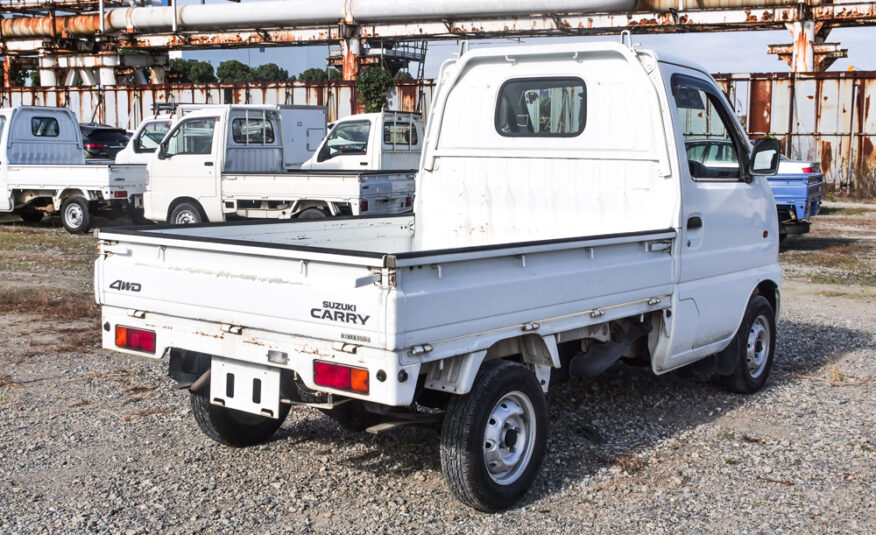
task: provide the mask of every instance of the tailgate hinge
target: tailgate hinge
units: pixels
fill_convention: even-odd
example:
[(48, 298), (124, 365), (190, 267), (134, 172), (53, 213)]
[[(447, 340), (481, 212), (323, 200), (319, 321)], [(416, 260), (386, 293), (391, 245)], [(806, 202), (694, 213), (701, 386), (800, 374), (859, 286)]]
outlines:
[(649, 252), (671, 252), (672, 244), (672, 240), (660, 240), (662, 241), (650, 242), (646, 243), (646, 250)]
[(223, 324), (219, 327), (221, 331), (231, 334), (235, 334), (239, 335), (242, 331), (242, 326), (233, 325), (227, 324)]

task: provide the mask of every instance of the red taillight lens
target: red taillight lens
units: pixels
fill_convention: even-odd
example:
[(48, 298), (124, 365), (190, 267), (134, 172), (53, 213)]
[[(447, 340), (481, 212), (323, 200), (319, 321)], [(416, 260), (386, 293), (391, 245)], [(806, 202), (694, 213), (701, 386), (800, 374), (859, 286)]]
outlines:
[(95, 149), (104, 149), (109, 148), (109, 146), (105, 144), (84, 144), (85, 148), (90, 150)]
[(318, 385), (341, 390), (353, 391), (359, 393), (367, 394), (369, 390), (369, 384), (368, 371), (364, 369), (354, 368), (321, 361), (314, 361), (314, 383)]
[(412, 197), (406, 197), (404, 206), (407, 207), (411, 207), (412, 205)]
[(807, 174), (812, 173), (812, 168), (810, 167), (804, 167), (803, 169), (802, 167), (802, 172)]
[(368, 200), (360, 200), (360, 204), (359, 209), (360, 207), (360, 212), (363, 212), (368, 211), (369, 205)]
[(114, 197), (117, 198), (126, 198), (127, 196), (127, 192), (125, 191), (115, 191), (114, 193)]
[(122, 348), (153, 353), (155, 352), (155, 346), (156, 336), (155, 332), (117, 325), (115, 329), (115, 345)]

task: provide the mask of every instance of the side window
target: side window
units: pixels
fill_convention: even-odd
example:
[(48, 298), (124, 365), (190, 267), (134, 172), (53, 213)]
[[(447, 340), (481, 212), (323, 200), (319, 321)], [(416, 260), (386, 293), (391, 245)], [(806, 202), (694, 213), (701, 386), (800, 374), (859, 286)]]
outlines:
[(5, 128), (6, 118), (5, 116), (0, 115), (0, 137), (1, 139)]
[(235, 143), (242, 144), (273, 144), (275, 139), (273, 126), (270, 120), (259, 118), (236, 118), (232, 120), (232, 138)]
[(319, 154), (318, 161), (323, 161), (340, 155), (361, 154), (367, 154), (367, 146), (371, 125), (371, 121), (352, 121), (338, 124), (329, 134), (324, 145)]
[(173, 131), (167, 141), (167, 146), (165, 150), (165, 156), (171, 156), (181, 154), (211, 154), (212, 150), (213, 138), (215, 128), (216, 118), (207, 118), (205, 119), (194, 119), (183, 122)]
[(148, 123), (135, 140), (134, 147), (135, 152), (144, 153), (150, 153), (154, 152), (170, 128), (171, 123), (167, 121)]
[(50, 117), (31, 117), (31, 125), (32, 135), (36, 137), (57, 137), (59, 134), (59, 125), (57, 119)]
[(383, 127), (383, 143), (389, 145), (416, 145), (419, 143), (416, 126), (409, 122), (403, 122), (385, 121)]
[(732, 134), (734, 128), (719, 98), (714, 94), (695, 83), (686, 83), (686, 78), (673, 78), (672, 87), (680, 125), (684, 137), (689, 170), (692, 178), (710, 180), (739, 180), (742, 175), (737, 142)]
[(501, 136), (521, 137), (570, 137), (579, 135), (583, 131), (586, 120), (586, 88), (583, 80), (577, 77), (517, 79), (506, 81), (500, 88), (495, 113), (495, 128)]

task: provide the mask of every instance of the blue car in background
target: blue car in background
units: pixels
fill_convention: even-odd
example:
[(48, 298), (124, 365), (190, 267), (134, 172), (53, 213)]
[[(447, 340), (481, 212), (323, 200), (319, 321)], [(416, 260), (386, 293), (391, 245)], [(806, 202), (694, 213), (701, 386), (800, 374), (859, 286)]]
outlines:
[[(767, 177), (775, 200), (780, 228), (780, 241), (793, 234), (803, 234), (809, 232), (810, 226), (809, 219), (818, 213), (824, 193), (824, 177), (818, 162), (791, 160), (782, 155), (776, 176)], [(734, 172), (739, 168), (735, 149), (728, 139), (691, 139), (686, 142), (686, 152), (689, 161), (698, 163), (711, 170), (720, 171), (722, 167)], [(719, 171), (716, 176), (721, 176)]]

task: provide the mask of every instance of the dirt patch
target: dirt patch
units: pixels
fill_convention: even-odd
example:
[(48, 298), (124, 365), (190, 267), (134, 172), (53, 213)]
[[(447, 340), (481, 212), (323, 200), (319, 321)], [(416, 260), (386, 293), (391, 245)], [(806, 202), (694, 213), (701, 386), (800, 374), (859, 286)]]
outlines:
[(34, 314), (50, 318), (62, 320), (87, 319), (98, 319), (100, 315), (100, 308), (95, 304), (93, 294), (75, 293), (67, 293), (62, 290), (34, 288), (11, 287), (13, 288), (0, 288), (0, 302), (4, 303), (5, 312), (13, 312), (27, 314)]

